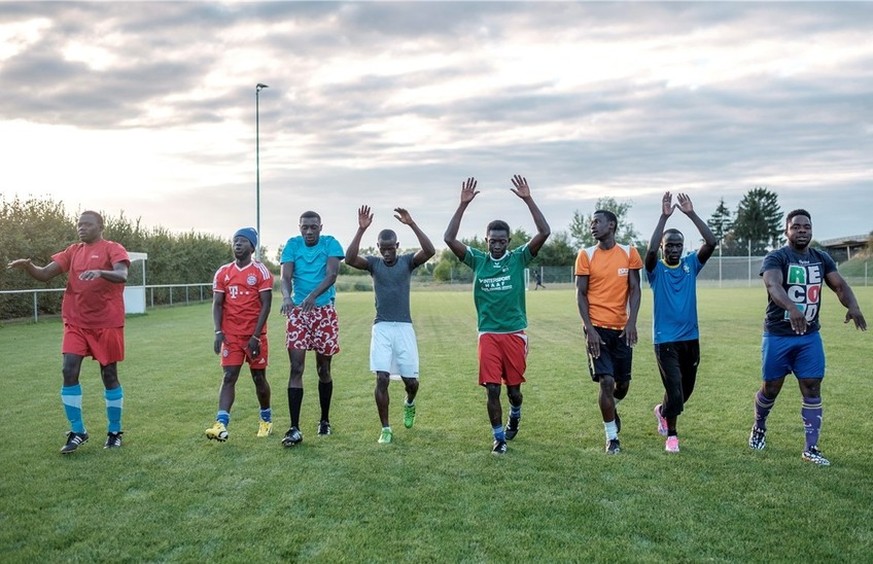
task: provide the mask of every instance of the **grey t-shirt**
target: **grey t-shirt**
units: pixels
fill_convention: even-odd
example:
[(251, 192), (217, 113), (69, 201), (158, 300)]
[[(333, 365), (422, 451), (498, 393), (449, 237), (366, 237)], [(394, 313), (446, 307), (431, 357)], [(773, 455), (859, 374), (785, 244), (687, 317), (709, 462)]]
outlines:
[(411, 323), (410, 304), (410, 281), (412, 272), (415, 268), (413, 260), (414, 254), (399, 255), (393, 266), (386, 265), (382, 258), (377, 256), (367, 256), (368, 270), (371, 274), (374, 284), (376, 315), (374, 323), (385, 322), (402, 322)]

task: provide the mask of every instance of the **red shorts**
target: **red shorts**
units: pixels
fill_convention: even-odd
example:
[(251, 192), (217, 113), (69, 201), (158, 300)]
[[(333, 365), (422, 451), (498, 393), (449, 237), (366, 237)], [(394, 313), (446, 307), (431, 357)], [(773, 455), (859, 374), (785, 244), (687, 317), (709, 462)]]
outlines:
[(488, 333), (479, 334), (478, 345), (479, 371), (479, 384), (505, 384), (509, 386), (516, 386), (526, 381), (524, 377), (528, 347), (527, 335), (523, 331), (506, 334)]
[(234, 366), (240, 366), (246, 361), (252, 369), (261, 370), (266, 369), (268, 362), (268, 340), (265, 334), (260, 337), (260, 353), (258, 357), (253, 358), (248, 347), (251, 335), (230, 335), (226, 334), (220, 350), (221, 362), (221, 367)]
[(65, 323), (62, 342), (62, 353), (77, 355), (83, 357), (90, 356), (102, 366), (105, 366), (122, 361), (124, 357), (124, 338), (123, 327), (99, 328), (90, 329), (78, 327)]
[(286, 339), (286, 345), (287, 349), (308, 350), (313, 350), (320, 354), (327, 356), (333, 356), (339, 352), (338, 333), (338, 320), (335, 308), (332, 304), (314, 308), (308, 312), (303, 312), (301, 307), (294, 307), (288, 317)]

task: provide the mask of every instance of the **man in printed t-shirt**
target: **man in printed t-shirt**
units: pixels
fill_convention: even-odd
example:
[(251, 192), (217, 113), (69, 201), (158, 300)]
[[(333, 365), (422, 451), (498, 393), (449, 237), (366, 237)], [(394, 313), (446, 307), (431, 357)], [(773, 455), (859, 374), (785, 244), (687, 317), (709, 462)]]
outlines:
[(756, 450), (765, 449), (766, 421), (788, 373), (795, 373), (802, 396), (801, 416), (804, 424), (806, 443), (801, 456), (803, 460), (825, 467), (830, 464), (818, 447), (823, 412), (820, 387), (825, 374), (825, 355), (820, 333), (819, 317), (823, 282), (833, 290), (847, 310), (845, 322), (853, 321), (857, 329), (866, 330), (866, 322), (854, 294), (849, 285), (838, 272), (835, 262), (827, 253), (809, 247), (812, 237), (811, 215), (806, 210), (798, 209), (788, 213), (786, 220), (787, 245), (771, 252), (765, 258), (760, 272), (768, 292), (768, 298), (762, 343), (762, 385), (755, 397), (755, 420), (749, 439), (749, 447)]
[[(494, 437), (491, 453), (502, 456), (507, 450), (507, 440), (512, 440), (519, 430), (522, 400), (521, 385), (525, 380), (527, 347), (524, 269), (536, 256), (550, 234), (550, 227), (532, 198), (527, 180), (516, 174), (512, 179), (514, 193), (526, 203), (537, 228), (537, 234), (526, 244), (509, 251), (510, 229), (506, 221), (496, 220), (488, 224), (486, 232), (487, 253), (467, 246), (457, 239), (462, 217), (469, 204), (478, 193), (475, 178), (468, 178), (462, 185), (460, 203), (445, 232), (444, 241), (458, 258), (474, 270), (473, 292), (478, 318), (479, 338), (478, 342), (479, 384), (486, 388), (488, 414)], [(501, 387), (505, 381), (510, 407), (510, 414), (505, 430), (502, 424)]]

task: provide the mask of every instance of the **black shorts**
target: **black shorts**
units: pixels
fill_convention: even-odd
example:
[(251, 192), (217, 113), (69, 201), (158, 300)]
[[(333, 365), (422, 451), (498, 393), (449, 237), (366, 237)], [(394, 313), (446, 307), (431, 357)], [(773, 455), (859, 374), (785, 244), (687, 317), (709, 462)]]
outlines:
[(627, 345), (624, 337), (620, 337), (622, 330), (594, 327), (604, 342), (600, 346), (600, 356), (596, 359), (587, 353), (589, 371), (593, 381), (598, 382), (601, 376), (612, 376), (616, 381), (627, 382), (631, 380), (633, 349)]

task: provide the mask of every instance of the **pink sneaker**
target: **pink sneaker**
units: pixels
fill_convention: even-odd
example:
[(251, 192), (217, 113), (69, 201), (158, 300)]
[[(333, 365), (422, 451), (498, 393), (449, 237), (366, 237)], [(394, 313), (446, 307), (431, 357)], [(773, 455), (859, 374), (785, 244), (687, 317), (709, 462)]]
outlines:
[(660, 411), (662, 404), (657, 404), (653, 411), (658, 423), (658, 433), (663, 436), (667, 436), (668, 432), (668, 425), (666, 419), (662, 416)]
[(666, 452), (674, 453), (678, 453), (680, 449), (679, 448), (679, 444), (678, 437), (674, 435), (675, 436), (668, 436), (666, 440), (665, 449)]

